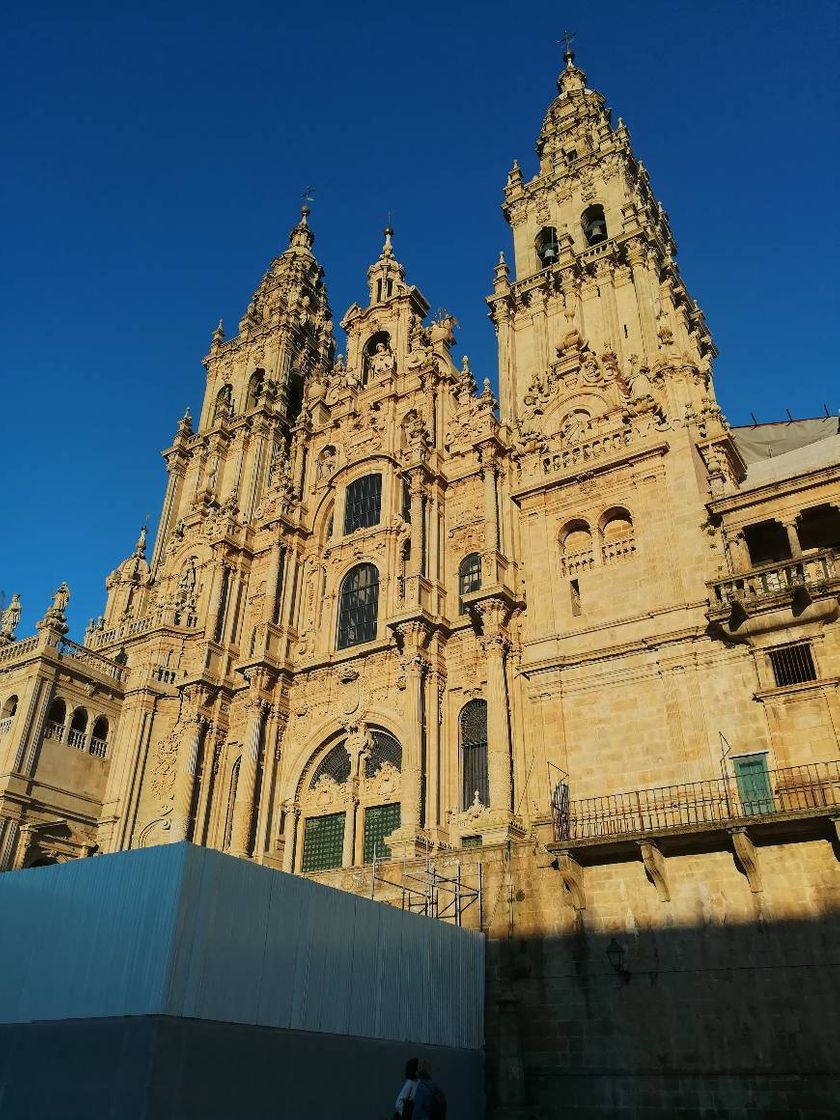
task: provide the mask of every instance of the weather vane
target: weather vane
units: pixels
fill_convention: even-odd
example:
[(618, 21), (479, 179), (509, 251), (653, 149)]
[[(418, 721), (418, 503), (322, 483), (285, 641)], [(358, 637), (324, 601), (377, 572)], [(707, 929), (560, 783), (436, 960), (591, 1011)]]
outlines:
[(574, 53), (572, 48), (575, 38), (575, 33), (565, 30), (562, 35), (562, 44), (564, 48), (564, 58), (568, 60), (569, 56), (574, 57)]
[(304, 188), (304, 191), (301, 199), (302, 207), (308, 207), (314, 200), (315, 195), (313, 186), (309, 185)]

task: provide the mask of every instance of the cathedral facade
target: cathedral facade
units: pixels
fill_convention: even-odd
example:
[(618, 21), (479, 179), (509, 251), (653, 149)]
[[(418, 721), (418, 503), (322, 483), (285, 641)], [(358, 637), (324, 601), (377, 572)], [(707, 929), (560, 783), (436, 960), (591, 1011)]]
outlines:
[[(713, 388), (714, 341), (678, 269), (670, 222), (630, 141), (569, 53), (537, 139), (538, 172), (530, 178), (515, 163), (504, 187), (503, 209), (514, 239), (511, 262), (500, 255), (487, 303), (498, 341), (498, 396), (452, 356), (454, 328), (407, 279), (389, 230), (368, 275), (368, 306), (352, 305), (339, 323), (347, 339), (341, 354), (307, 208), (256, 290), (234, 335), (212, 334), (201, 414), (182, 418), (165, 458), (168, 481), (154, 547), (142, 533), (132, 554), (108, 577), (106, 609), (78, 645), (67, 638), (63, 584), (32, 637), (16, 638), (14, 604), (3, 616), (0, 665), (0, 871), (182, 839), (369, 894), (381, 870), (382, 897), (399, 905), (398, 877), (409, 867), (460, 869), (484, 901), (472, 913), (493, 938), (612, 938), (598, 959), (622, 979), (645, 965), (639, 931), (815, 918), (838, 909), (836, 847), (840, 817), (840, 566), (840, 437), (836, 418), (732, 429), (721, 415)], [(516, 997), (531, 1012), (513, 1030), (504, 1000), (487, 1029), (518, 1071), (490, 1092), (501, 1112), (548, 1100), (558, 1067), (532, 1033), (554, 1031), (546, 980)], [(499, 962), (509, 992), (518, 966)]]

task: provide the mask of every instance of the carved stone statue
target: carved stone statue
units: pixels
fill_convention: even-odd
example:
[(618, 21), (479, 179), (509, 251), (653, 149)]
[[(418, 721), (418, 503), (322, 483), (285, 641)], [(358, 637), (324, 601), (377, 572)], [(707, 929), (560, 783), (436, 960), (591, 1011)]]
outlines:
[(396, 361), (392, 351), (386, 343), (380, 341), (377, 345), (373, 354), (370, 358), (370, 369), (373, 376), (380, 377), (388, 376), (394, 373), (396, 369)]
[(196, 582), (196, 576), (195, 561), (194, 557), (190, 557), (187, 562), (183, 570), (179, 579), (177, 595), (177, 602), (180, 607), (188, 607), (193, 605)]
[(70, 591), (67, 583), (63, 581), (55, 593), (51, 604), (43, 618), (39, 623), (39, 627), (49, 627), (65, 634), (68, 629), (65, 613), (70, 597)]
[(21, 612), (21, 607), (19, 595), (15, 592), (9, 604), (0, 616), (0, 641), (9, 641), (14, 640), (16, 628), (19, 623)]

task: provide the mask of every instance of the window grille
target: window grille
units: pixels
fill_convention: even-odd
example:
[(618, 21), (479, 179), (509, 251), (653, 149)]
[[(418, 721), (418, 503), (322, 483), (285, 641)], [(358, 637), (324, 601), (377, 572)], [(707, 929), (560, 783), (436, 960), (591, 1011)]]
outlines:
[(806, 642), (788, 644), (769, 651), (769, 655), (776, 685), (782, 687), (817, 680), (817, 675), (810, 643)]
[(382, 858), (390, 858), (391, 850), (383, 841), (385, 837), (400, 827), (401, 819), (401, 808), (400, 803), (369, 807), (365, 810), (364, 834), (364, 845), (363, 858), (365, 863), (372, 862), (375, 853), (377, 859)]
[(467, 614), (467, 610), (464, 600), (464, 596), (481, 588), (482, 574), (481, 557), (479, 553), (470, 553), (461, 562), (458, 575), (459, 581), (459, 615)]
[(393, 735), (382, 731), (372, 731), (372, 737), (374, 745), (366, 760), (365, 767), (365, 778), (373, 778), (383, 764), (387, 763), (394, 767), (397, 771), (401, 770), (402, 750), (400, 743)]
[(325, 776), (332, 778), (337, 784), (342, 785), (350, 779), (351, 762), (347, 751), (343, 744), (338, 744), (330, 750), (315, 770), (310, 783), (310, 788), (314, 788), (318, 781)]
[(338, 648), (343, 649), (354, 645), (372, 641), (376, 638), (378, 605), (378, 572), (375, 566), (370, 564), (362, 564), (351, 570), (342, 583), (339, 602)]
[(302, 869), (305, 872), (330, 869), (342, 866), (345, 822), (345, 812), (305, 819)]
[(462, 758), (463, 794), (463, 809), (468, 808), (472, 804), (477, 793), (480, 802), (487, 807), (489, 803), (487, 720), (487, 703), (483, 700), (472, 700), (465, 705), (460, 714), (459, 720)]
[(356, 480), (347, 487), (345, 498), (344, 525), (344, 535), (378, 524), (380, 519), (382, 480), (381, 474), (371, 474)]

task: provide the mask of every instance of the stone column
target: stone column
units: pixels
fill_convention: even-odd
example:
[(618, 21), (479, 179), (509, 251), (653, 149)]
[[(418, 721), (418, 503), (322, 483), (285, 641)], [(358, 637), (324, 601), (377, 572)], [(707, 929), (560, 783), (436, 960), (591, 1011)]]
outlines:
[(792, 558), (797, 558), (801, 556), (802, 552), (795, 520), (783, 522), (787, 535)]
[(441, 827), (440, 798), (440, 782), (441, 708), (445, 687), (445, 680), (439, 670), (434, 670), (429, 674), (428, 707), (426, 714), (427, 730), (427, 750), (426, 823), (429, 828), (436, 829)]
[(408, 721), (410, 733), (404, 745), (401, 784), (401, 829), (415, 836), (421, 826), (423, 706), (423, 690), (428, 664), (420, 654), (416, 652), (409, 656), (405, 666), (407, 696), (410, 698), (411, 710)]
[(423, 557), (423, 519), (424, 515), (423, 500), (423, 479), (421, 470), (412, 470), (409, 477), (410, 488), (411, 526), (411, 554), (407, 574), (412, 576), (421, 574)]
[[(217, 578), (213, 580), (215, 600), (211, 608), (211, 615), (209, 620), (208, 635), (209, 640), (216, 641), (216, 635), (231, 595), (233, 568), (223, 560), (217, 568)], [(225, 635), (221, 634), (218, 640), (222, 641)], [(227, 569), (228, 574), (226, 579), (224, 574)]]
[(483, 634), (480, 640), (487, 662), (488, 746), (488, 770), (490, 809), (510, 813), (512, 798), (512, 767), (510, 731), (505, 663), (510, 644), (505, 628), (508, 616), (508, 608), (503, 602), (493, 599), (480, 604)]
[(345, 817), (345, 824), (343, 840), (342, 865), (345, 869), (353, 867), (355, 862), (355, 850), (357, 821), (359, 809), (359, 798), (353, 793), (348, 799)]
[(35, 825), (25, 825), (20, 826), (16, 852), (11, 867), (12, 870), (18, 870), (22, 869), (34, 840)]
[(178, 842), (189, 838), (189, 817), (193, 799), (197, 765), (202, 739), (209, 722), (197, 713), (189, 721), (185, 728), (178, 754), (178, 769), (175, 780), (173, 815), (170, 833), (171, 842)]
[(301, 815), (301, 808), (295, 804), (288, 807), (285, 814), (284, 831), (283, 870), (289, 873), (294, 873), (295, 853), (299, 819)]
[(499, 549), (500, 538), (499, 533), (498, 505), (497, 494), (497, 476), (498, 468), (496, 460), (495, 448), (490, 444), (483, 446), (480, 452), (483, 483), (483, 510), (487, 536), (487, 548), (495, 551)]
[(254, 697), (246, 703), (249, 717), (246, 739), (242, 753), (234, 807), (231, 840), (229, 850), (231, 854), (245, 858), (250, 855), (250, 839), (253, 823), (255, 807), (255, 798), (262, 732), (269, 705), (266, 701)]
[(263, 622), (274, 623), (282, 608), (281, 604), (277, 603), (275, 598), (282, 564), (284, 557), (284, 545), (278, 541), (273, 544), (266, 579), (266, 590), (263, 611)]

